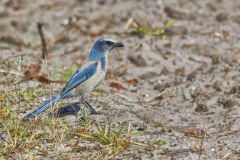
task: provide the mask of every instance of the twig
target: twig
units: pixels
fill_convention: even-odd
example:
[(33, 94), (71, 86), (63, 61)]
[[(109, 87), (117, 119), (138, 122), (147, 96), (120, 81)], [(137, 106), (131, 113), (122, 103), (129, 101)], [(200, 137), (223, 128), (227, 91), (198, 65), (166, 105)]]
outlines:
[(18, 76), (25, 76), (23, 74), (15, 71), (9, 71), (1, 69), (0, 68), (0, 73), (4, 73), (11, 74)]
[(42, 49), (42, 57), (40, 58), (44, 59), (48, 57), (48, 53), (45, 37), (42, 29), (43, 25), (41, 22), (38, 22), (37, 25), (38, 31), (41, 39)]
[(133, 145), (135, 145), (143, 147), (149, 147), (149, 145), (144, 143), (138, 142), (132, 142)]
[(199, 150), (200, 149), (199, 155), (198, 158), (198, 160), (202, 159), (201, 158), (201, 156), (203, 152), (203, 148), (205, 137), (206, 139), (207, 129), (204, 133), (200, 146)]
[[(111, 110), (108, 110), (108, 115), (107, 119), (108, 123), (108, 137), (110, 140), (111, 128), (111, 124), (112, 120), (111, 119), (112, 113)], [(111, 113), (109, 113), (110, 111)], [(108, 106), (108, 108), (109, 108), (109, 107)]]

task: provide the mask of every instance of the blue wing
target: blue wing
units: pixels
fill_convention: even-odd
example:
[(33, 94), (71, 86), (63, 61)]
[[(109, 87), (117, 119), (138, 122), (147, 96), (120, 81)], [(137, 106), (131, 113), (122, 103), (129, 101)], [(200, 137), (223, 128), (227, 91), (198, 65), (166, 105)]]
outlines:
[(98, 63), (96, 62), (83, 69), (80, 69), (76, 71), (67, 83), (64, 88), (62, 92), (63, 93), (65, 94), (82, 83), (96, 73), (98, 65)]
[(41, 113), (47, 109), (52, 105), (58, 101), (59, 100), (66, 97), (72, 89), (76, 87), (89, 78), (95, 73), (96, 73), (98, 64), (96, 61), (95, 63), (93, 63), (83, 69), (80, 69), (76, 71), (66, 85), (61, 93), (53, 97), (49, 100), (44, 103), (34, 110), (25, 116), (24, 119), (32, 119), (34, 118)]
[(47, 109), (51, 106), (55, 104), (56, 102), (62, 98), (60, 94), (57, 95), (53, 97), (49, 100), (45, 102), (37, 108), (35, 109), (31, 112), (24, 116), (23, 119), (33, 119), (41, 113)]

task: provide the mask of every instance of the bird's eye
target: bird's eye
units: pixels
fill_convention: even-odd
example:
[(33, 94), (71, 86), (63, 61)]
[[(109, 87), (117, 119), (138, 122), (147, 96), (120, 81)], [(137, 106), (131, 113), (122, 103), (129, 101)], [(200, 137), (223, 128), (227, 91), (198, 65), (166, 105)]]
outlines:
[(109, 45), (113, 45), (113, 42), (111, 41), (106, 41), (106, 44)]

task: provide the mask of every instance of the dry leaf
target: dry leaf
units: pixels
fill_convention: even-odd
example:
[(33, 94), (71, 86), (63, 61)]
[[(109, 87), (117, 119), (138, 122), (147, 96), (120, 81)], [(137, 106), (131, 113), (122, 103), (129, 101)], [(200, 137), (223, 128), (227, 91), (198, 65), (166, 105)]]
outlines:
[(37, 81), (38, 80), (39, 82), (46, 83), (65, 83), (65, 81), (63, 80), (51, 80), (45, 75), (39, 75), (35, 77)]
[(224, 149), (225, 145), (226, 144), (219, 144), (218, 146), (219, 150), (223, 151), (222, 150)]
[(33, 78), (37, 76), (41, 68), (41, 65), (38, 63), (31, 63), (28, 67), (27, 71), (24, 72), (26, 73), (24, 73), (26, 77), (26, 79), (32, 80)]
[(24, 76), (25, 74), (25, 79), (30, 80), (38, 80), (39, 82), (46, 83), (65, 83), (65, 81), (61, 80), (51, 80), (47, 77), (48, 76), (43, 74), (39, 75), (39, 70), (40, 72), (41, 67), (40, 63), (31, 63), (28, 68), (26, 72), (25, 70)]
[(179, 67), (181, 68), (177, 68), (175, 71), (175, 75), (180, 76), (184, 76), (185, 74), (185, 68), (183, 67)]
[(125, 89), (121, 83), (117, 82), (112, 82), (111, 81), (110, 86), (118, 90), (120, 90)]
[(135, 85), (139, 82), (138, 81), (137, 79), (130, 79), (125, 81), (130, 84)]
[(183, 49), (188, 49), (192, 47), (192, 44), (188, 43), (184, 43), (181, 47)]
[(191, 128), (187, 128), (187, 130), (185, 132), (185, 136), (188, 136), (202, 139), (202, 137), (203, 139), (205, 134), (204, 131), (198, 129), (194, 127), (189, 127)]

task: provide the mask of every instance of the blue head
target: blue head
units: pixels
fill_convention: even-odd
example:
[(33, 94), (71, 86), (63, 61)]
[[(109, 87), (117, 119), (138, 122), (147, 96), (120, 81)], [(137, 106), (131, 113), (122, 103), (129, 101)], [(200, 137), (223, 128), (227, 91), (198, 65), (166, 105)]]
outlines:
[(100, 60), (104, 58), (107, 58), (110, 51), (115, 48), (118, 47), (124, 47), (124, 45), (122, 43), (110, 38), (104, 37), (99, 39), (93, 44), (93, 45), (92, 49), (88, 57), (88, 60)]

